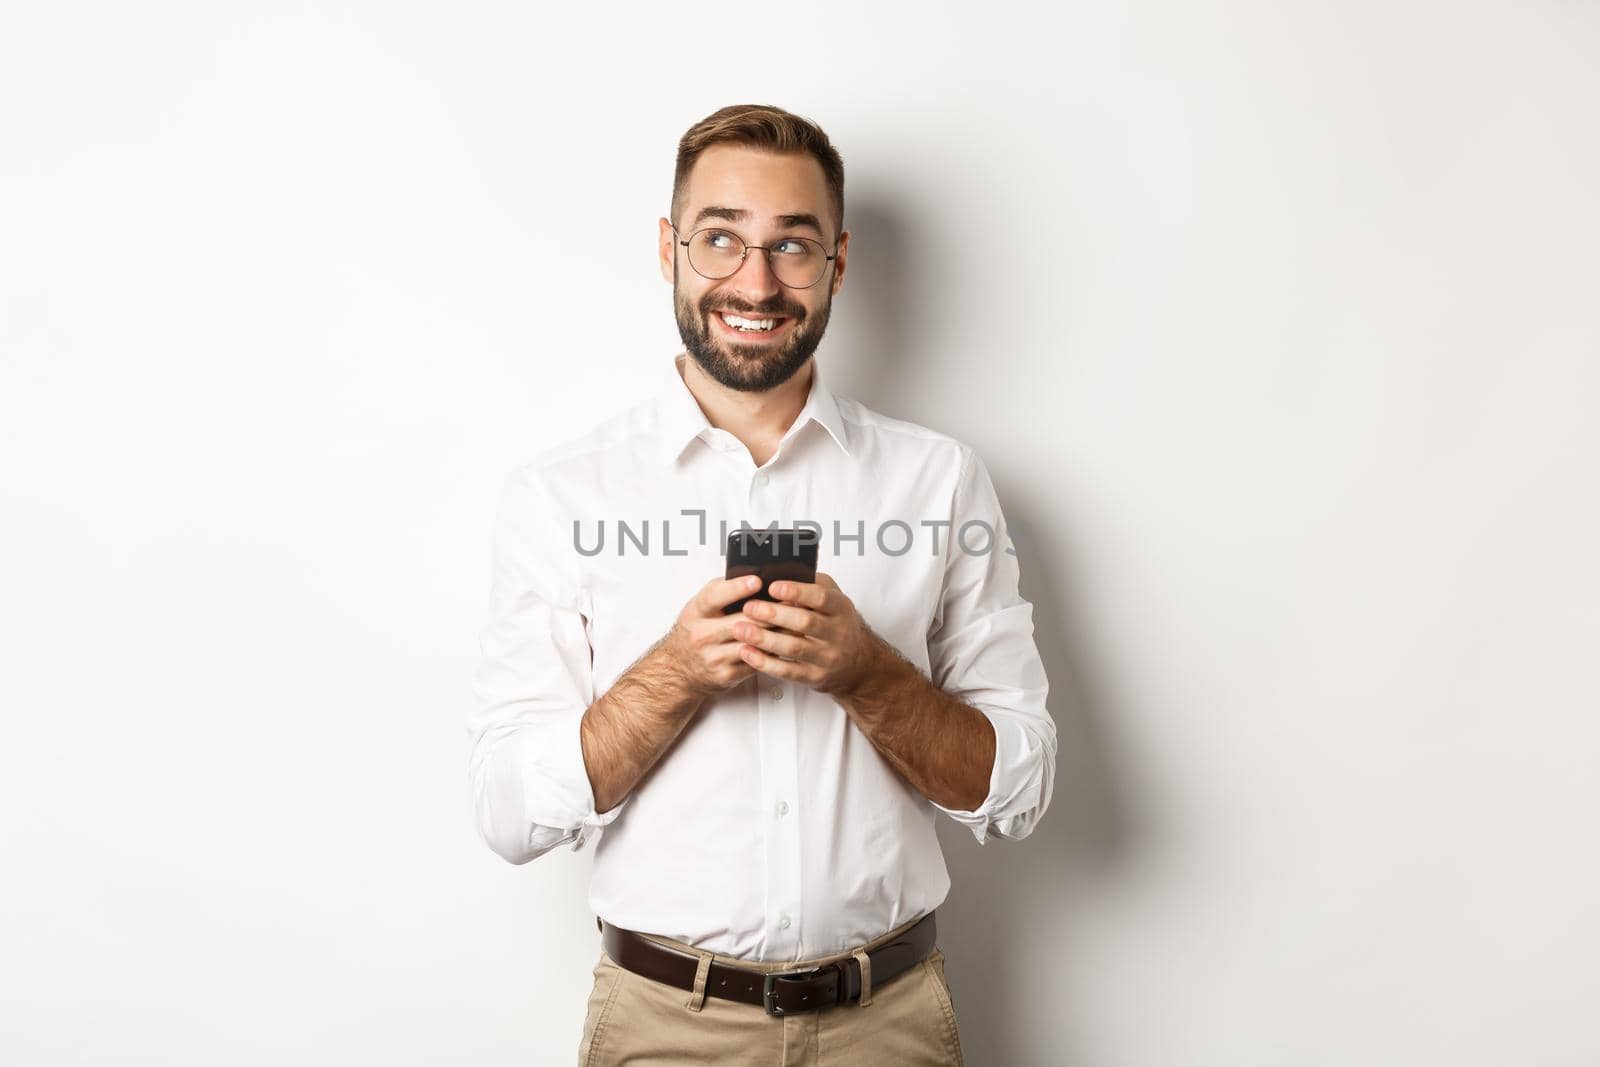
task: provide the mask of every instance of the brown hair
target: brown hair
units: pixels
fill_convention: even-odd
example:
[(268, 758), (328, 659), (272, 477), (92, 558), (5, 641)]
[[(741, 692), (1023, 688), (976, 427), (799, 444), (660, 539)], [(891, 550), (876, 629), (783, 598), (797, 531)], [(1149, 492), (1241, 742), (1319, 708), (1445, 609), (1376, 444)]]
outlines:
[(821, 127), (814, 122), (774, 106), (760, 105), (732, 105), (720, 109), (696, 123), (684, 134), (679, 143), (671, 203), (671, 219), (676, 226), (683, 207), (682, 200), (689, 173), (701, 154), (715, 144), (736, 144), (778, 153), (804, 153), (817, 160), (824, 173), (837, 229), (835, 242), (843, 232), (844, 169), (842, 159)]

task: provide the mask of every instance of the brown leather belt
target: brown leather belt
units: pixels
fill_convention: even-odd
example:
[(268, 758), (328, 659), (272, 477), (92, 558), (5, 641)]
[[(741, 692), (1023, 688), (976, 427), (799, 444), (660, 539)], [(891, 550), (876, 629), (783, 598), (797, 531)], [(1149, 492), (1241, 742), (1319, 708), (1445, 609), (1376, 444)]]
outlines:
[[(770, 1016), (816, 1010), (848, 1002), (859, 1002), (861, 991), (860, 962), (850, 957), (815, 969), (765, 973), (714, 962), (709, 965), (705, 994), (762, 1006)], [(597, 920), (606, 953), (614, 963), (638, 975), (690, 991), (694, 989), (700, 957), (665, 946), (636, 933)], [(930, 912), (900, 936), (867, 952), (874, 989), (920, 963), (936, 946), (935, 912)]]

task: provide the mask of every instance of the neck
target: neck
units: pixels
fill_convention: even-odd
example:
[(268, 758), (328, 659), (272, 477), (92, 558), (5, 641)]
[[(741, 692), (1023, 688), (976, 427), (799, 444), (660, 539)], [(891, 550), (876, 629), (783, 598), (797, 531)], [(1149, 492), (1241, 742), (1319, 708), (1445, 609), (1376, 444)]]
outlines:
[(764, 392), (748, 392), (732, 389), (706, 375), (695, 360), (685, 355), (677, 361), (680, 374), (711, 425), (730, 433), (744, 443), (758, 465), (764, 464), (804, 407), (811, 388), (814, 371), (814, 358), (808, 359), (800, 371), (782, 384)]

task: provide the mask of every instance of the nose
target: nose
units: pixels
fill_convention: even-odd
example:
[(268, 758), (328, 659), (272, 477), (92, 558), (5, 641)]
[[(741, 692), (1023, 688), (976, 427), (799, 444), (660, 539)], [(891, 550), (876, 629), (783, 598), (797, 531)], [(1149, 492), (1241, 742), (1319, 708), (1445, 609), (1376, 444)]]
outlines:
[(747, 247), (740, 267), (731, 277), (733, 288), (756, 306), (761, 306), (780, 293), (782, 287), (772, 271), (768, 250)]

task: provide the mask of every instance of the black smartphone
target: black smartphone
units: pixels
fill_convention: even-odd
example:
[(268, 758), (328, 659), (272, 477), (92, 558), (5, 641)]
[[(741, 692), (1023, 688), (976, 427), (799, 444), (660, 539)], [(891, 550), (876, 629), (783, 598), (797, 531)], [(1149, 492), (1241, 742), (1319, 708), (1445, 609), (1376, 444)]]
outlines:
[(724, 607), (724, 614), (740, 613), (745, 602), (750, 599), (777, 600), (767, 591), (772, 582), (786, 580), (807, 583), (815, 583), (818, 554), (818, 531), (810, 528), (752, 528), (742, 527), (729, 532), (726, 553), (726, 577), (730, 579), (754, 574), (762, 577), (762, 585), (757, 592)]

